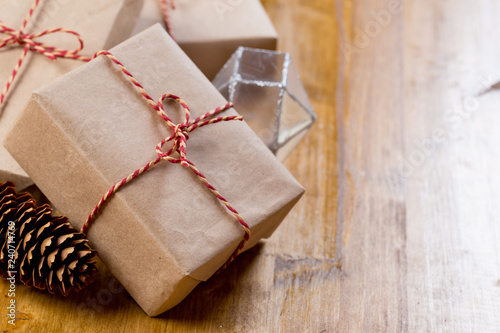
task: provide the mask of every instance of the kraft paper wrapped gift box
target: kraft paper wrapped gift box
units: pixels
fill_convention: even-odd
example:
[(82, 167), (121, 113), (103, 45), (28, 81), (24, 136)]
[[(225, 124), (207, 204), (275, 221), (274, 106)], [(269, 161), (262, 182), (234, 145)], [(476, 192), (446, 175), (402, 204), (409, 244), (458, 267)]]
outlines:
[[(192, 0), (177, 0), (175, 10), (170, 10), (172, 33), (177, 43), (211, 81), (239, 46), (244, 46), (263, 49), (276, 50), (278, 36), (265, 10), (259, 0), (224, 1)], [(156, 23), (164, 22), (159, 0), (145, 0), (145, 4), (141, 13), (140, 18), (135, 28), (135, 34)]]
[[(116, 183), (158, 156), (155, 147), (162, 139), (171, 135), (171, 131), (120, 70), (106, 56), (101, 56), (34, 93), (27, 107), (6, 139), (6, 147), (56, 207), (71, 220), (75, 227), (80, 228), (101, 197)], [(178, 304), (199, 283), (206, 280), (224, 264), (241, 242), (244, 232), (236, 220), (190, 170), (179, 165), (163, 161), (118, 191), (102, 210), (90, 229), (88, 237), (103, 261), (148, 315), (155, 316)], [(187, 156), (243, 217), (251, 228), (252, 235), (245, 249), (270, 236), (304, 192), (303, 188), (243, 121), (231, 121), (213, 124), (199, 128), (192, 132), (187, 143)], [(156, 101), (165, 93), (172, 93), (184, 99), (191, 109), (193, 119), (227, 102), (160, 26), (156, 25), (111, 50)], [(182, 111), (177, 104), (165, 102), (166, 111), (176, 122), (181, 120)], [(238, 115), (231, 108), (221, 115)]]
[[(80, 34), (84, 42), (84, 48), (80, 54), (90, 57), (97, 51), (114, 46), (128, 38), (131, 33), (142, 5), (142, 0), (41, 0), (26, 28), (25, 33), (39, 33), (47, 29), (64, 28), (75, 31)], [(59, 58), (54, 61), (38, 53), (29, 52), (16, 78), (7, 95), (4, 103), (0, 108), (0, 182), (8, 180), (15, 182), (19, 190), (33, 184), (27, 175), (6, 150), (2, 145), (6, 134), (26, 105), (33, 91), (52, 81), (56, 78), (83, 64), (83, 61)], [(13, 29), (20, 28), (34, 1), (6, 0), (0, 0), (0, 20), (7, 26)], [(3, 90), (22, 52), (22, 47), (10, 47), (0, 49), (0, 91)], [(58, 32), (34, 40), (61, 49), (75, 50), (78, 46), (78, 41), (75, 36)], [(0, 40), (10, 36), (6, 34), (0, 34)]]

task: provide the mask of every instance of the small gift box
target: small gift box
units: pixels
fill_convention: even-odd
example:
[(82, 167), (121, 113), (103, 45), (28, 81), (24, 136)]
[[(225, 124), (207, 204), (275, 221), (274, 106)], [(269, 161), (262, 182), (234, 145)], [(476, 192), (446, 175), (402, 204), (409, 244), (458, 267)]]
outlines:
[[(25, 106), (34, 90), (52, 81), (56, 78), (83, 64), (86, 57), (90, 57), (98, 50), (112, 47), (129, 37), (142, 5), (142, 0), (102, 0), (96, 1), (82, 0), (64, 1), (50, 0), (22, 1), (0, 0), (0, 93), (3, 89), (4, 101), (0, 97), (0, 182), (8, 180), (16, 182), (18, 189), (23, 189), (33, 183), (22, 169), (3, 147), (4, 138)], [(83, 50), (76, 52), (80, 45), (79, 37), (84, 44)], [(4, 89), (7, 82), (9, 90)], [(12, 77), (13, 70), (18, 72)], [(32, 8), (32, 15), (27, 17)], [(26, 18), (26, 26), (22, 25)], [(24, 49), (29, 47), (25, 55)], [(18, 67), (20, 59), (23, 63)]]
[[(239, 249), (247, 250), (263, 238), (269, 237), (305, 191), (248, 126), (229, 105), (216, 109), (227, 102), (160, 26), (155, 25), (111, 50), (116, 59), (104, 54), (34, 93), (27, 107), (6, 140), (6, 147), (56, 207), (71, 220), (75, 227), (83, 227), (91, 243), (103, 261), (149, 316), (157, 315), (176, 305), (199, 283), (206, 280), (233, 258)], [(184, 98), (185, 103), (175, 96), (166, 96), (176, 101), (157, 102), (166, 91)], [(96, 210), (96, 204), (105, 192), (111, 195), (101, 208)], [(205, 113), (213, 109), (223, 112), (213, 118)], [(130, 71), (135, 79), (126, 75)], [(120, 67), (118, 60), (127, 68)]]
[(242, 47), (240, 47), (217, 75), (213, 83), (225, 98), (234, 104), (239, 113), (243, 116), (249, 125), (281, 161), (285, 160), (306, 134), (315, 122), (316, 117), (305, 89), (299, 77), (289, 53)]
[[(229, 1), (183, 0), (176, 0), (175, 9), (167, 7), (167, 17), (172, 35), (177, 43), (209, 79), (213, 79), (219, 70), (239, 46), (244, 46), (264, 49), (275, 50), (277, 45), (278, 36), (266, 12), (259, 0)], [(145, 0), (145, 4), (134, 32), (139, 32), (155, 23), (163, 22), (165, 20), (160, 5), (161, 0)]]

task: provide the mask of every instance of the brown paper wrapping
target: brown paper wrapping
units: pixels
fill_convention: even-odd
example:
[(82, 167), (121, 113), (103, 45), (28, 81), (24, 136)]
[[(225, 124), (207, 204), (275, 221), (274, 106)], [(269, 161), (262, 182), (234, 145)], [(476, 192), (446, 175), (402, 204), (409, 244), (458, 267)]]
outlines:
[[(157, 157), (155, 147), (164, 138), (171, 135), (170, 130), (108, 58), (99, 57), (33, 94), (28, 106), (6, 140), (6, 147), (53, 203), (80, 228), (100, 198), (118, 181)], [(242, 239), (244, 232), (235, 219), (189, 169), (164, 161), (120, 190), (109, 202), (91, 228), (88, 236), (101, 258), (148, 315), (155, 316), (178, 304), (199, 282), (207, 280), (229, 257)], [(277, 160), (245, 122), (231, 121), (206, 126), (191, 133), (187, 146), (188, 157), (208, 179), (245, 218), (253, 231), (247, 249), (264, 237), (269, 237), (303, 193), (304, 189)], [(165, 93), (175, 93), (186, 101), (195, 117), (226, 103), (224, 99), (161, 27), (156, 25), (113, 49), (112, 53), (127, 67), (156, 101)], [(178, 123), (181, 119), (181, 109), (174, 104), (166, 103), (166, 112)], [(237, 114), (232, 108), (223, 115)]]
[[(209, 79), (212, 80), (225, 63), (239, 46), (244, 46), (265, 49), (276, 50), (278, 36), (271, 22), (259, 0), (245, 0), (237, 1), (177, 0), (176, 9), (170, 11), (172, 20), (172, 32), (177, 43)], [(135, 28), (135, 33), (139, 32), (157, 22), (163, 23), (163, 18), (158, 0), (145, 0), (145, 4), (141, 13), (139, 21)]]
[[(141, 0), (42, 0), (36, 10), (27, 27), (26, 32), (31, 33), (61, 27), (76, 31), (83, 37), (85, 47), (80, 54), (91, 56), (97, 51), (112, 47), (130, 36), (142, 4)], [(6, 98), (5, 102), (0, 113), (0, 182), (8, 180), (15, 182), (19, 191), (33, 183), (22, 169), (3, 147), (3, 141), (8, 131), (26, 105), (33, 91), (52, 81), (58, 77), (83, 64), (79, 60), (61, 59), (53, 61), (39, 54), (28, 54), (18, 75)], [(19, 29), (23, 21), (34, 1), (30, 0), (22, 1), (0, 0), (0, 19), (11, 28)], [(0, 50), (0, 91), (9, 79), (10, 75), (22, 52), (21, 47)], [(72, 36), (61, 33), (58, 33), (38, 39), (49, 45), (64, 49), (72, 50), (78, 47), (78, 41)]]

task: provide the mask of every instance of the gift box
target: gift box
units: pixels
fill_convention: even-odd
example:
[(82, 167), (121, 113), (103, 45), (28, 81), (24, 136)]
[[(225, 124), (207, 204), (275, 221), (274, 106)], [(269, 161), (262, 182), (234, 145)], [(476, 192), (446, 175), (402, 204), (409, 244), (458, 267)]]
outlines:
[(296, 70), (290, 54), (276, 51), (240, 47), (221, 70), (213, 81), (214, 85), (224, 97), (234, 104), (239, 113), (244, 116), (248, 124), (281, 161), (284, 161), (307, 133), (317, 119), (305, 89)]
[[(6, 147), (61, 213), (69, 217), (75, 227), (82, 227), (99, 200), (113, 185), (159, 156), (155, 148), (162, 139), (172, 135), (172, 131), (114, 63), (104, 56), (99, 57), (34, 93), (27, 107), (6, 139)], [(241, 243), (245, 233), (238, 221), (188, 167), (163, 161), (120, 189), (101, 210), (88, 233), (88, 238), (106, 265), (148, 315), (155, 316), (178, 304), (196, 285), (212, 276), (231, 256)], [(206, 178), (245, 220), (252, 233), (245, 250), (256, 244), (260, 239), (269, 237), (303, 194), (304, 189), (268, 149), (245, 122), (235, 120), (207, 125), (190, 132), (186, 147), (187, 157)], [(156, 102), (164, 93), (173, 93), (183, 99), (191, 109), (191, 120), (227, 102), (223, 97), (160, 26), (156, 25), (112, 49), (113, 53), (143, 86)], [(181, 108), (176, 103), (165, 102), (166, 113), (178, 124), (185, 118)], [(220, 116), (237, 117), (236, 111), (230, 108)]]
[[(170, 9), (169, 14), (171, 25), (171, 32), (175, 40), (191, 59), (209, 79), (213, 79), (217, 73), (239, 46), (244, 46), (264, 49), (275, 50), (277, 46), (278, 35), (259, 0), (229, 1), (179, 0), (175, 2), (175, 9)], [(164, 21), (159, 0), (145, 0), (145, 4), (134, 32), (139, 32), (155, 23)]]
[[(129, 37), (131, 33), (142, 5), (142, 1), (132, 0), (101, 0), (97, 1), (79, 0), (69, 1), (41, 0), (29, 21), (23, 33), (36, 34), (48, 29), (63, 28), (72, 30), (80, 34), (84, 44), (81, 54), (90, 57), (98, 50), (116, 45)], [(7, 133), (25, 106), (34, 90), (77, 67), (85, 63), (79, 60), (59, 58), (54, 61), (39, 53), (29, 51), (15, 79), (6, 96), (5, 102), (0, 107), (0, 182), (8, 180), (16, 182), (18, 189), (22, 189), (32, 184), (28, 176), (3, 147), (3, 141)], [(34, 1), (22, 1), (0, 0), (0, 20), (8, 27), (14, 29), (20, 28)], [(8, 46), (0, 49), (0, 89), (2, 91), (23, 51), (23, 45), (19, 47)], [(33, 41), (61, 49), (74, 50), (79, 46), (79, 41), (75, 36), (64, 32), (57, 32), (33, 39)], [(0, 40), (10, 35), (0, 33)]]

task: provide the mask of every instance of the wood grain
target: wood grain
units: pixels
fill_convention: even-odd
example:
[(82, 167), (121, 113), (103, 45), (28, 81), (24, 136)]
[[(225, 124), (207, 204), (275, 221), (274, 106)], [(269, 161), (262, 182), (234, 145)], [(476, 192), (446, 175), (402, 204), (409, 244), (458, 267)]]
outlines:
[[(273, 236), (238, 259), (227, 271), (201, 285), (180, 305), (158, 318), (148, 318), (103, 266), (98, 281), (80, 295), (68, 299), (17, 286), (16, 297), (19, 312), (15, 328), (8, 326), (6, 317), (0, 325), (7, 332), (422, 332), (500, 332), (500, 178), (497, 174), (500, 169), (500, 91), (492, 90), (482, 95), (500, 76), (500, 23), (500, 2), (493, 0), (411, 0), (402, 2), (394, 0), (263, 0), (264, 4), (281, 36), (280, 49), (292, 54), (318, 116), (318, 122), (287, 162), (287, 167), (308, 190), (305, 196)], [(0, 288), (5, 296), (9, 286), (2, 281)], [(0, 303), (5, 314), (8, 300), (6, 296)]]

